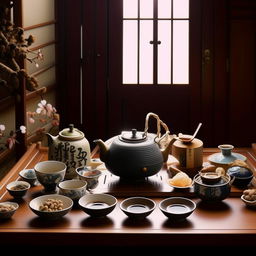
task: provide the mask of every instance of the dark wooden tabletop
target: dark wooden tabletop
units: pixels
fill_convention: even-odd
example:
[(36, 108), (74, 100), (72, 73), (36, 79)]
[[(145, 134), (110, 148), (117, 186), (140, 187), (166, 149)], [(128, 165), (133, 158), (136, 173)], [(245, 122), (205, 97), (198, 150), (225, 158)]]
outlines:
[[(256, 210), (248, 208), (243, 203), (240, 198), (242, 191), (233, 188), (230, 197), (219, 203), (204, 203), (199, 199), (192, 196), (191, 197), (197, 205), (196, 211), (183, 222), (174, 222), (170, 220), (162, 213), (158, 207), (159, 202), (166, 197), (177, 195), (171, 188), (156, 187), (162, 189), (162, 193), (147, 193), (147, 188), (134, 191), (132, 195), (141, 195), (145, 192), (147, 197), (149, 197), (157, 202), (157, 207), (147, 218), (138, 221), (130, 219), (121, 211), (119, 205), (122, 200), (130, 196), (131, 190), (126, 188), (127, 196), (123, 193), (119, 193), (117, 188), (113, 189), (113, 186), (104, 186), (103, 182), (95, 192), (105, 192), (114, 194), (118, 199), (118, 203), (116, 207), (107, 217), (99, 218), (93, 218), (89, 216), (76, 206), (64, 217), (58, 220), (52, 221), (46, 221), (36, 216), (29, 208), (28, 204), (31, 199), (41, 194), (42, 186), (40, 185), (31, 188), (23, 199), (19, 200), (19, 208), (11, 219), (0, 222), (0, 244), (25, 244), (54, 245), (58, 244), (83, 245), (99, 245), (114, 246), (118, 245), (131, 246), (139, 246), (154, 245), (158, 246), (183, 245), (214, 245), (217, 243), (221, 245), (237, 244), (242, 245), (254, 245), (256, 237)], [(21, 159), (4, 178), (1, 182), (0, 191), (0, 201), (15, 201), (8, 193), (5, 187), (9, 182), (19, 179), (18, 172), (22, 169), (27, 168), (31, 168), (38, 162), (47, 159), (47, 149), (36, 145), (32, 145)], [(243, 154), (248, 158), (248, 163), (255, 171), (256, 163), (256, 156), (254, 150), (250, 148), (244, 149), (236, 149), (236, 152)], [(204, 149), (205, 156), (217, 151), (215, 149)], [(178, 192), (178, 195), (189, 196), (189, 194), (182, 195), (183, 192)], [(101, 179), (105, 179), (103, 174)]]

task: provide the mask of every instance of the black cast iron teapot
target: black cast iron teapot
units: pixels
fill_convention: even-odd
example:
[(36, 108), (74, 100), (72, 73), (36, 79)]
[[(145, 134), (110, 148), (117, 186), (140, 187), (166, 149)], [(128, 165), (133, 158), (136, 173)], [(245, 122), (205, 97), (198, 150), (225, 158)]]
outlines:
[[(130, 179), (139, 179), (154, 175), (162, 168), (164, 162), (166, 162), (172, 145), (175, 140), (176, 136), (170, 134), (169, 130), (166, 124), (162, 122), (156, 114), (152, 113), (148, 113), (146, 117), (145, 128), (144, 132), (138, 131), (135, 128), (130, 131), (124, 131), (120, 134), (110, 139), (105, 143), (100, 139), (93, 141), (100, 147), (100, 158), (105, 164), (107, 169), (112, 173), (120, 177)], [(157, 134), (148, 133), (148, 122), (150, 115), (157, 119)], [(162, 137), (161, 135), (161, 127), (165, 128), (166, 132)]]

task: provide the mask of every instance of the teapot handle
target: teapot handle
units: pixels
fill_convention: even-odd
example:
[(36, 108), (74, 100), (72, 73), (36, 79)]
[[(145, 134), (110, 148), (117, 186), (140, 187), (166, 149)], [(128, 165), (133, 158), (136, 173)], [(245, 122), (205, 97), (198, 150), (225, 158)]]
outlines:
[[(157, 114), (151, 112), (147, 114), (145, 121), (145, 125), (144, 134), (147, 135), (148, 129), (148, 123), (149, 119), (151, 116), (155, 118), (157, 121), (157, 138), (159, 138), (159, 140), (162, 140), (166, 135), (170, 133), (168, 126), (161, 120)], [(165, 133), (161, 138), (161, 126), (165, 129)]]

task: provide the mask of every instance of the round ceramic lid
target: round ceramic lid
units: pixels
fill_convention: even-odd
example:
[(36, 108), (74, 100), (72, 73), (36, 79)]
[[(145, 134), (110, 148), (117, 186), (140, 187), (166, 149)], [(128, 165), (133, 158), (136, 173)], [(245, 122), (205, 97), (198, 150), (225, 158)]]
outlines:
[(220, 186), (225, 184), (229, 182), (228, 177), (224, 176), (221, 176), (221, 179), (215, 183), (213, 184), (208, 184), (203, 181), (200, 175), (196, 176), (198, 177), (195, 177), (194, 181), (199, 184), (207, 186)]
[(229, 175), (241, 178), (247, 178), (252, 176), (253, 175), (251, 171), (248, 169), (244, 167), (236, 166), (232, 166), (234, 167), (229, 168), (227, 171)]
[(231, 153), (231, 154), (227, 156), (222, 154), (223, 153), (217, 153), (210, 155), (208, 158), (209, 161), (214, 164), (221, 164), (226, 165), (231, 163), (235, 161), (235, 160), (239, 160), (246, 161), (247, 158), (244, 156), (238, 153)]
[(59, 135), (60, 139), (65, 140), (79, 140), (84, 138), (84, 136), (83, 132), (79, 131), (78, 129), (74, 128), (74, 126), (75, 125), (71, 124), (70, 123), (69, 128), (66, 128), (59, 132)]
[(139, 132), (135, 129), (130, 130), (132, 131), (123, 131), (119, 137), (120, 140), (127, 142), (140, 142), (145, 141), (147, 137), (144, 132)]

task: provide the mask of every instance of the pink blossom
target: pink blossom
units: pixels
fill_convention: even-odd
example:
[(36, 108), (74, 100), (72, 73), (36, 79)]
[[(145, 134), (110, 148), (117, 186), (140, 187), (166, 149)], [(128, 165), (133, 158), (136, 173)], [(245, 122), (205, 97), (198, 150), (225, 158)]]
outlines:
[(0, 130), (1, 132), (5, 130), (5, 125), (0, 124), (2, 125), (0, 125)]
[(29, 117), (28, 120), (29, 123), (34, 124), (35, 122), (35, 120), (31, 117)]
[(15, 133), (12, 135), (8, 138), (7, 138), (6, 142), (6, 146), (10, 149), (12, 149), (12, 148), (15, 144), (17, 142), (16, 139), (16, 134)]
[(22, 134), (25, 134), (26, 132), (26, 128), (23, 124), (21, 127), (20, 125), (20, 130)]
[(46, 100), (41, 100), (40, 104), (39, 102), (38, 104), (38, 108), (36, 109), (36, 113), (44, 115), (46, 115), (47, 111), (46, 104)]

